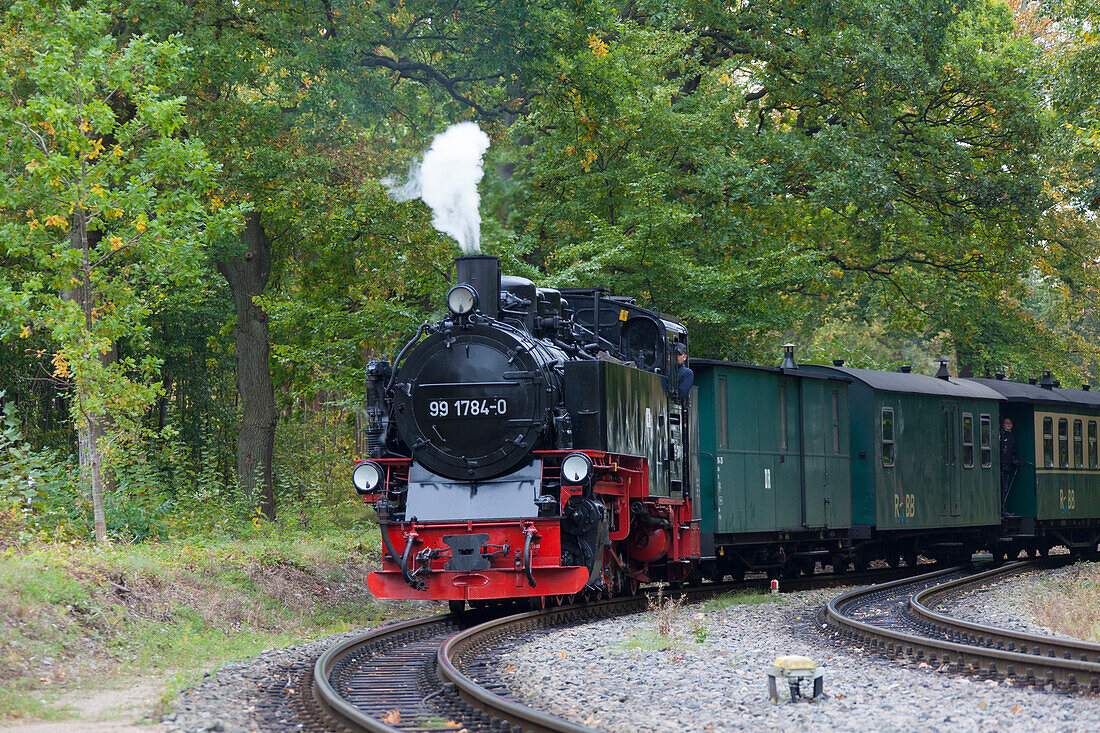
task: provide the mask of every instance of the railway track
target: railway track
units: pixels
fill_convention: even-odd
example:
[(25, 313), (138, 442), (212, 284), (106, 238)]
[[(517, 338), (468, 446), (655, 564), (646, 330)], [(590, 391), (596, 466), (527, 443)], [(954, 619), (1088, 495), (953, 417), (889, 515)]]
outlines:
[(1068, 555), (1063, 557), (1016, 562), (978, 573), (958, 567), (939, 570), (916, 577), (852, 591), (834, 598), (825, 609), (826, 620), (837, 628), (843, 637), (866, 645), (892, 659), (906, 657), (951, 671), (1012, 679), (1019, 683), (1056, 685), (1069, 690), (1086, 689), (1100, 692), (1100, 644), (1070, 639), (1029, 634), (955, 619), (936, 610), (938, 605), (985, 582), (1033, 569), (1055, 567), (1072, 561)]
[[(457, 730), (478, 731), (564, 731), (592, 733), (590, 729), (518, 704), (506, 698), (483, 666), (483, 654), (507, 640), (539, 629), (573, 624), (646, 610), (649, 601), (645, 595), (520, 613), (496, 618), (477, 612), (418, 619), (388, 626), (349, 640), (327, 651), (316, 663), (312, 672), (312, 696), (299, 705), (306, 719), (305, 730), (339, 730), (384, 732)], [(801, 590), (832, 585), (882, 582), (913, 574), (914, 570), (904, 568), (837, 575), (814, 575), (783, 581), (784, 590)], [(669, 593), (696, 601), (727, 592), (750, 589), (767, 590), (768, 579), (755, 579), (736, 583), (703, 585), (675, 589)]]

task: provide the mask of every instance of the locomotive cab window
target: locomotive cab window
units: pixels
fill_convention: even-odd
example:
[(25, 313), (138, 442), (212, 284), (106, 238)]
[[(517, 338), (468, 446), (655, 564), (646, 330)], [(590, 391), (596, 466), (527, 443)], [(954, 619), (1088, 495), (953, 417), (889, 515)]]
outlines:
[(895, 461), (894, 415), (894, 408), (882, 407), (881, 420), (882, 465), (886, 467), (893, 466)]
[(1073, 425), (1073, 466), (1078, 469), (1083, 468), (1083, 427), (1082, 420), (1074, 420)]
[(1050, 416), (1043, 419), (1043, 439), (1044, 461), (1044, 466), (1049, 468), (1054, 466), (1054, 453), (1053, 420)]
[(1069, 439), (1068, 418), (1059, 418), (1058, 423), (1058, 468), (1069, 468)]
[(962, 417), (963, 464), (965, 468), (974, 468), (974, 439), (973, 420), (972, 415), (968, 413), (964, 413)]
[(1097, 422), (1091, 419), (1088, 423), (1088, 468), (1095, 470), (1097, 467)]
[(981, 414), (979, 420), (979, 431), (981, 462), (981, 468), (986, 469), (992, 467), (991, 424), (991, 417), (987, 414)]

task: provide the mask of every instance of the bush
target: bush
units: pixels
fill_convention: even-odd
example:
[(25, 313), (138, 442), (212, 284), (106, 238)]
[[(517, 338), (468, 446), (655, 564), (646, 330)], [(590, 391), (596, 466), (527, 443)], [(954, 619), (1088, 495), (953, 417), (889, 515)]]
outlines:
[(24, 541), (43, 532), (68, 533), (79, 523), (81, 508), (74, 498), (80, 496), (73, 466), (56, 453), (46, 450), (36, 450), (24, 440), (17, 408), (12, 402), (4, 402), (4, 392), (0, 391), (0, 505), (4, 518), (0, 523), (0, 538), (9, 541)]

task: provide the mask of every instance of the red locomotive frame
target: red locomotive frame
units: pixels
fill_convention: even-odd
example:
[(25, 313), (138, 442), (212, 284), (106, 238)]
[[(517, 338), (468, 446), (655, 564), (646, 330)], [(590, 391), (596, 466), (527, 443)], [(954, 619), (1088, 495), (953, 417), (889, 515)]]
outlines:
[[(558, 506), (563, 508), (570, 497), (587, 492), (606, 507), (609, 515), (608, 540), (598, 578), (587, 566), (562, 566), (561, 516), (530, 518), (425, 522), (391, 521), (379, 513), (385, 549), (381, 568), (368, 576), (369, 589), (378, 597), (476, 602), (524, 598), (564, 598), (587, 592), (599, 597), (635, 593), (639, 584), (659, 580), (686, 581), (701, 553), (699, 520), (693, 520), (690, 498), (649, 496), (649, 468), (644, 458), (593, 451), (534, 451), (535, 456), (543, 459), (543, 486), (559, 484), (560, 461), (570, 453), (582, 452), (592, 460), (596, 470), (590, 487), (562, 484), (557, 491)], [(480, 550), (481, 558), (490, 561), (487, 570), (454, 571), (444, 568), (455, 550), (443, 539), (459, 535), (488, 535)], [(365, 495), (363, 500), (376, 503), (386, 497), (389, 486), (407, 481), (411, 459), (375, 459), (387, 470), (379, 492)]]

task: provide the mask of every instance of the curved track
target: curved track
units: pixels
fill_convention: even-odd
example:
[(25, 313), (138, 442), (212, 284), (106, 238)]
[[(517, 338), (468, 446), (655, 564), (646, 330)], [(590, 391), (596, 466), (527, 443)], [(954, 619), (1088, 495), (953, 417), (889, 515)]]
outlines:
[(1067, 557), (1057, 559), (1022, 561), (978, 573), (958, 567), (940, 570), (913, 578), (855, 590), (837, 597), (828, 604), (826, 614), (828, 621), (838, 627), (842, 635), (865, 644), (891, 658), (902, 656), (936, 665), (945, 665), (947, 670), (972, 673), (1036, 684), (1052, 683), (1070, 689), (1084, 688), (1100, 692), (1100, 645), (1078, 640), (1029, 634), (955, 619), (933, 610), (937, 604), (990, 580), (1037, 568), (1054, 567), (1069, 561)]
[[(644, 595), (521, 613), (504, 617), (476, 612), (406, 621), (369, 632), (330, 649), (317, 662), (313, 670), (312, 698), (305, 715), (317, 724), (316, 729), (387, 732), (456, 730), (479, 731), (586, 731), (590, 729), (518, 704), (497, 693), (490, 675), (483, 675), (480, 658), (491, 649), (509, 639), (538, 629), (584, 622), (616, 615), (645, 611), (649, 602)], [(785, 591), (847, 583), (883, 582), (904, 575), (912, 576), (913, 569), (895, 569), (856, 574), (808, 576), (783, 582)], [(672, 590), (668, 593), (694, 601), (736, 590), (767, 589), (767, 578), (727, 584), (709, 584)]]

